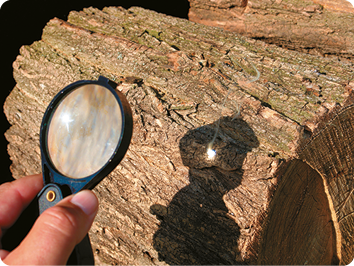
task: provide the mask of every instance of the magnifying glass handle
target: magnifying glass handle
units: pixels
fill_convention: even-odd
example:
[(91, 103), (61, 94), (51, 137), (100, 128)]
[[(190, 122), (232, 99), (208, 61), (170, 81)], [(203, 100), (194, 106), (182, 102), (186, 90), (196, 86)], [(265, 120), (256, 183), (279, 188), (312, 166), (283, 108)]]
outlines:
[[(88, 234), (87, 234), (81, 242), (77, 245), (75, 247), (73, 251), (68, 260), (67, 265), (94, 265), (94, 258), (93, 254), (90, 240)], [(38, 195), (39, 214), (41, 214), (47, 209), (53, 206), (57, 203), (64, 198), (61, 188), (57, 184), (51, 183), (44, 187)]]
[(80, 243), (76, 245), (73, 251), (68, 260), (67, 265), (94, 265), (94, 257), (93, 255), (91, 243), (88, 234), (84, 237), (84, 238)]

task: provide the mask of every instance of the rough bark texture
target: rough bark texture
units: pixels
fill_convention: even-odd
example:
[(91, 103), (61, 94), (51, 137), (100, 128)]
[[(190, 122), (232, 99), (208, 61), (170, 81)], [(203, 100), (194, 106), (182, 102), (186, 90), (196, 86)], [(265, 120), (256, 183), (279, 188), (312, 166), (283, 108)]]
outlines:
[(354, 58), (354, 8), (350, 3), (344, 0), (302, 0), (298, 1), (290, 0), (258, 0), (246, 1), (246, 5), (240, 6), (238, 1), (224, 1), (202, 0), (190, 0), (189, 20), (211, 26), (216, 26), (253, 38), (255, 38), (290, 49), (324, 56), (335, 55), (350, 58)]
[[(134, 135), (129, 151), (119, 166), (94, 189), (100, 200), (100, 209), (90, 233), (97, 264), (233, 264), (267, 262), (269, 251), (265, 249), (267, 234), (273, 224), (271, 215), (278, 206), (270, 201), (280, 179), (279, 191), (290, 190), (295, 201), (299, 194), (303, 195), (301, 215), (291, 216), (297, 209), (289, 202), (289, 215), (285, 212), (280, 215), (283, 221), (299, 221), (291, 233), (302, 232), (297, 238), (281, 240), (289, 246), (302, 242), (301, 249), (284, 250), (282, 263), (301, 263), (304, 254), (308, 264), (329, 264), (337, 258), (346, 264), (353, 254), (344, 245), (353, 246), (353, 240), (345, 236), (337, 237), (351, 226), (333, 224), (337, 216), (332, 207), (337, 190), (329, 192), (324, 182), (328, 179), (320, 165), (314, 164), (306, 154), (301, 159), (309, 163), (298, 162), (299, 167), (286, 161), (296, 157), (299, 145), (303, 146), (320, 125), (323, 118), (344, 106), (350, 106), (354, 84), (350, 82), (354, 74), (352, 64), (285, 50), (262, 42), (244, 38), (218, 28), (209, 27), (135, 7), (127, 10), (117, 7), (108, 7), (102, 11), (90, 8), (80, 12), (71, 12), (67, 22), (56, 19), (51, 20), (44, 29), (42, 40), (21, 48), (20, 54), (14, 64), (14, 74), (17, 84), (5, 102), (5, 112), (12, 126), (6, 134), (9, 144), (9, 153), (13, 162), (11, 169), (14, 177), (41, 172), (39, 144), (39, 128), (45, 108), (55, 94), (69, 83), (83, 79), (97, 79), (101, 74), (115, 81), (132, 106), (134, 122)], [(220, 128), (213, 147), (217, 153), (215, 159), (209, 159), (206, 154), (207, 146), (219, 124)], [(295, 179), (291, 172), (294, 167), (314, 174), (311, 178)], [(256, 75), (249, 62), (253, 63), (262, 75), (257, 82), (249, 83), (250, 75)], [(311, 235), (302, 233), (311, 220), (315, 229)], [(316, 249), (321, 256), (300, 253), (310, 247)], [(286, 261), (285, 257), (296, 256), (299, 260)], [(223, 109), (222, 105), (227, 93), (228, 99)], [(284, 197), (274, 194), (274, 200)], [(348, 189), (353, 189), (353, 184), (349, 182)]]

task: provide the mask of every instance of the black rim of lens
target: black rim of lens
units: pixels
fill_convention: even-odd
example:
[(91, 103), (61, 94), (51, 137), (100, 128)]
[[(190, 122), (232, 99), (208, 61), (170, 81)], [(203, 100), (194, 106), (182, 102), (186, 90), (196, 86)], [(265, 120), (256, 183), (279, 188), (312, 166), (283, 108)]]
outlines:
[[(124, 95), (110, 85), (110, 81), (106, 78), (100, 77), (99, 81), (89, 81), (85, 80), (76, 82), (69, 85), (59, 92), (53, 99), (49, 105), (43, 117), (40, 134), (40, 142), (42, 157), (42, 167), (44, 183), (57, 183), (61, 185), (68, 185), (70, 188), (72, 193), (74, 193), (81, 189), (91, 189), (116, 167), (123, 158), (129, 146), (132, 135), (132, 127), (133, 125), (131, 109)], [(96, 172), (86, 177), (80, 178), (71, 178), (64, 175), (55, 167), (50, 157), (48, 150), (48, 132), (51, 120), (60, 103), (71, 93), (77, 89), (86, 85), (99, 85), (109, 90), (116, 99), (121, 110), (122, 128), (118, 143), (113, 153), (107, 162)]]

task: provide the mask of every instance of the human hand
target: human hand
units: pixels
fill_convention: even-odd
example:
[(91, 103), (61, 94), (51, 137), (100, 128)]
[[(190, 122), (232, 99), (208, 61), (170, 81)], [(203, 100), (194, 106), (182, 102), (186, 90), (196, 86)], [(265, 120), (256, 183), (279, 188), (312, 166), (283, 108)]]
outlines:
[[(30, 231), (17, 248), (10, 252), (3, 250), (0, 244), (0, 258), (5, 264), (12, 265), (30, 265), (65, 265), (76, 244), (77, 244), (84, 238), (91, 226), (98, 209), (98, 201), (93, 191), (85, 190), (74, 195), (70, 195), (62, 200), (57, 204), (43, 212), (38, 218)], [(42, 175), (34, 175), (21, 178), (12, 182), (6, 183), (0, 186), (0, 239), (3, 235), (5, 230), (11, 227), (20, 215), (21, 213), (35, 197), (43, 187)]]

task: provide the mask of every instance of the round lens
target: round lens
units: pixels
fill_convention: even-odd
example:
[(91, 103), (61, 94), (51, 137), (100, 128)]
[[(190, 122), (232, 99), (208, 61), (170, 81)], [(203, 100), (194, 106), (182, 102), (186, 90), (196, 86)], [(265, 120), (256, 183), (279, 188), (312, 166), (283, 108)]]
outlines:
[(101, 169), (110, 159), (118, 146), (122, 133), (122, 113), (118, 101), (110, 90), (100, 85), (94, 84), (88, 84), (77, 88), (68, 94), (58, 105), (53, 114), (48, 126), (47, 137), (47, 149), (52, 163), (59, 172), (63, 175), (71, 178), (78, 179), (92, 175)]

